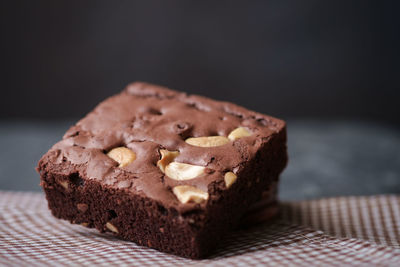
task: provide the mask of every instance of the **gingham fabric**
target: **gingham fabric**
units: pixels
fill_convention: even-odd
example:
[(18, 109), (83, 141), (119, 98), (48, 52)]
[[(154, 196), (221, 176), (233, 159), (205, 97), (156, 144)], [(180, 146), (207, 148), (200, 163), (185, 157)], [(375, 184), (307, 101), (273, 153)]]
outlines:
[(217, 250), (210, 258), (202, 260), (191, 260), (159, 252), (155, 250), (139, 246), (131, 242), (117, 239), (109, 234), (101, 234), (94, 230), (75, 225), (54, 218), (50, 213), (43, 195), (35, 193), (0, 192), (0, 265), (9, 266), (66, 266), (111, 266), (115, 265), (128, 266), (198, 266), (206, 265), (219, 266), (251, 266), (255, 265), (272, 266), (400, 266), (400, 196), (344, 197), (297, 202), (281, 203), (281, 214), (278, 219), (235, 231), (226, 237)]

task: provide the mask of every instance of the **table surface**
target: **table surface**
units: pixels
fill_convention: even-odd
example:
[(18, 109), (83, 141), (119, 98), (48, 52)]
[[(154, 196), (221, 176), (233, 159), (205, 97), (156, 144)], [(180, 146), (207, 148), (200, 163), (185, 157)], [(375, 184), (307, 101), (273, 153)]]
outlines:
[(202, 260), (192, 260), (164, 253), (117, 238), (108, 233), (101, 234), (94, 230), (62, 220), (55, 219), (47, 208), (46, 201), (42, 194), (0, 191), (0, 266), (121, 266), (208, 266), (381, 266), (398, 266), (400, 261), (400, 221), (400, 196), (388, 195), (361, 197), (341, 197), (302, 201), (280, 202), (280, 214), (273, 220), (268, 222), (264, 221), (268, 206), (262, 206), (247, 213), (241, 226), (227, 234), (222, 240), (212, 255)]
[[(326, 122), (311, 120), (288, 121), (288, 139), (289, 163), (281, 177), (280, 190), (280, 199), (285, 200), (297, 200), (332, 196), (361, 195), (371, 195), (387, 193), (400, 194), (400, 129), (379, 124), (353, 121), (334, 121)], [(39, 182), (39, 176), (34, 169), (39, 159), (63, 134), (74, 121), (67, 121), (50, 122), (30, 121), (0, 121), (0, 160), (0, 190), (40, 191)]]

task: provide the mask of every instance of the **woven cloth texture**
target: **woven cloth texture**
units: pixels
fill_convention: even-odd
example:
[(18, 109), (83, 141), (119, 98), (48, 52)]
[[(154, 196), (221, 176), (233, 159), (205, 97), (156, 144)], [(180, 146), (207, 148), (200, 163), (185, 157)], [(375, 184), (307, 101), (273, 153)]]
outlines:
[[(194, 260), (182, 258), (137, 245), (132, 242), (120, 240), (109, 234), (100, 234), (95, 230), (76, 225), (53, 217), (47, 207), (44, 195), (36, 193), (0, 192), (0, 266), (115, 266), (201, 266), (205, 265), (218, 266), (388, 266), (400, 266), (400, 196), (390, 195), (363, 197), (342, 197), (296, 202), (280, 203), (281, 214), (274, 220), (239, 229), (226, 236), (213, 256), (203, 260)], [(262, 208), (252, 212), (262, 214)]]

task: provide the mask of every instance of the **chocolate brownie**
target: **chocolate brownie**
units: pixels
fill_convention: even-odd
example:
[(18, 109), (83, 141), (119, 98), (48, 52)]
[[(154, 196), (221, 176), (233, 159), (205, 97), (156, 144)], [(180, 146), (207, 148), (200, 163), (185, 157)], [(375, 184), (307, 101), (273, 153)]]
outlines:
[(204, 97), (179, 92), (151, 84), (137, 82), (129, 85), (120, 93), (107, 99), (67, 131), (62, 140), (54, 145), (40, 160), (37, 167), (50, 209), (54, 216), (83, 226), (96, 228), (102, 232), (110, 232), (119, 237), (146, 246), (185, 257), (200, 258), (209, 255), (225, 233), (237, 225), (245, 211), (266, 192), (274, 200), (279, 175), (287, 163), (286, 140), (286, 130), (284, 121), (245, 109), (231, 103), (212, 100)]

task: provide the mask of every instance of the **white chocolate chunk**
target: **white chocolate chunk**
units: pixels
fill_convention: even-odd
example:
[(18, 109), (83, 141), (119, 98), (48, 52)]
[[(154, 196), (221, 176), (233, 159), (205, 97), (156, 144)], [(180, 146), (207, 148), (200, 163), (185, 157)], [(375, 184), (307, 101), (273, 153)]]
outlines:
[(119, 167), (124, 167), (128, 165), (133, 162), (136, 158), (136, 154), (131, 150), (125, 147), (117, 147), (108, 152), (107, 155), (114, 160), (119, 163)]
[(172, 179), (181, 181), (184, 180), (188, 180), (193, 179), (203, 174), (206, 167), (176, 162), (172, 162), (165, 167), (165, 174)]
[(246, 129), (242, 127), (239, 127), (234, 130), (228, 135), (229, 140), (233, 141), (240, 138), (250, 136), (252, 135), (252, 133)]
[(106, 225), (107, 228), (111, 231), (115, 233), (118, 233), (118, 229), (112, 224), (109, 222), (107, 222)]
[(178, 155), (179, 157), (179, 151), (170, 151), (162, 149), (160, 150), (161, 158), (157, 163), (157, 165), (163, 173), (165, 173), (165, 169), (167, 165), (171, 163)]
[(228, 189), (236, 180), (237, 178), (237, 175), (232, 172), (227, 172), (226, 174), (225, 172), (224, 178), (225, 184)]
[(69, 185), (68, 181), (61, 181), (60, 184), (61, 186), (68, 190), (69, 186)]
[(173, 188), (173, 192), (176, 196), (180, 202), (184, 204), (190, 202), (200, 203), (208, 199), (209, 195), (208, 193), (195, 187), (186, 185), (179, 185), (181, 186), (176, 186)]
[(221, 146), (227, 144), (229, 141), (229, 139), (223, 136), (208, 136), (204, 137), (194, 137), (186, 139), (185, 142), (193, 146), (204, 147), (212, 147)]

